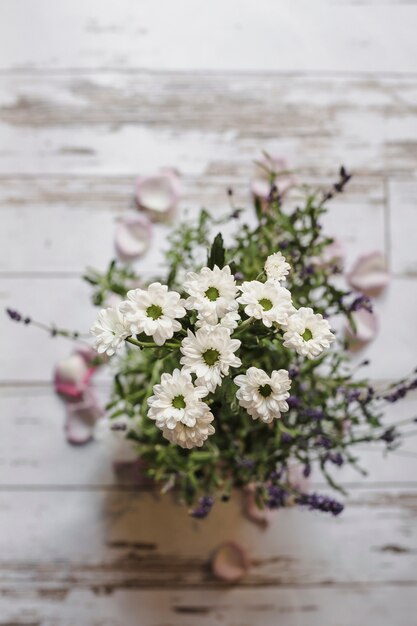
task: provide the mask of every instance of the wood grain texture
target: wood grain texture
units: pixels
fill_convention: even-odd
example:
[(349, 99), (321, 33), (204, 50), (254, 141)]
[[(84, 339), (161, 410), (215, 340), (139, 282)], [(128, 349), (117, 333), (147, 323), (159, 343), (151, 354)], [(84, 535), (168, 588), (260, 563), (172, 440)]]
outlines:
[(417, 132), (412, 121), (417, 109), (417, 82), (415, 77), (279, 75), (262, 72), (256, 74), (136, 72), (133, 76), (117, 73), (91, 72), (85, 75), (72, 72), (68, 75), (3, 75), (0, 81), (0, 136), (3, 146), (0, 173), (17, 173), (103, 173), (107, 174), (149, 172), (160, 166), (173, 163), (186, 174), (249, 174), (252, 160), (264, 149), (272, 153), (284, 154), (295, 168), (334, 175), (335, 168), (342, 162), (359, 173), (416, 173), (416, 150)]
[(290, 70), (302, 71), (381, 72), (415, 73), (417, 7), (412, 3), (379, 2), (374, 5), (329, 0), (312, 2), (297, 0), (289, 3), (284, 0), (230, 0), (226, 3), (221, 0), (176, 0), (172, 3), (161, 0), (122, 0), (104, 10), (101, 0), (91, 0), (87, 3), (77, 0), (58, 8), (54, 0), (39, 0), (35, 3), (27, 3), (21, 0), (1, 0), (0, 39), (4, 42), (0, 68), (7, 71), (62, 70), (69, 68), (116, 68), (127, 71), (136, 68), (163, 69), (226, 69), (235, 71)]
[(387, 585), (416, 586), (417, 540), (415, 519), (417, 507), (415, 492), (361, 494), (352, 499), (343, 516), (337, 518), (290, 509), (278, 512), (267, 530), (261, 531), (242, 517), (238, 500), (218, 505), (204, 523), (189, 517), (186, 508), (173, 504), (168, 496), (160, 500), (144, 492), (63, 491), (0, 493), (0, 506), (7, 531), (1, 537), (0, 592), (7, 593), (19, 586), (24, 590), (60, 590), (85, 589), (109, 592), (127, 588), (145, 589), (172, 588), (182, 589), (219, 587), (220, 583), (211, 576), (207, 566), (212, 551), (222, 541), (233, 539), (245, 545), (251, 557), (252, 566), (247, 576), (240, 584), (247, 587), (277, 586), (326, 587), (349, 587)]
[[(285, 156), (303, 180), (328, 185), (341, 162), (355, 171), (350, 190), (336, 201), (325, 222), (328, 233), (345, 241), (349, 268), (359, 253), (375, 249), (386, 252), (394, 280), (377, 306), (382, 332), (366, 354), (373, 360), (368, 374), (375, 379), (402, 376), (416, 364), (417, 259), (413, 235), (416, 226), (417, 114), (417, 1), (321, 0), (314, 2), (275, 0), (211, 0), (121, 0), (117, 3), (0, 0), (0, 306), (14, 306), (40, 319), (87, 331), (94, 317), (87, 286), (77, 278), (87, 264), (103, 267), (113, 254), (113, 230), (118, 218), (134, 208), (133, 185), (136, 175), (175, 165), (181, 172), (183, 187), (181, 210), (193, 215), (202, 204), (219, 215), (228, 207), (227, 188), (234, 188), (235, 203), (248, 205), (252, 163), (262, 149)], [(0, 626), (213, 626), (282, 626), (415, 625), (417, 530), (416, 436), (389, 459), (363, 448), (363, 464), (372, 473), (365, 481), (346, 468), (338, 475), (350, 492), (347, 510), (338, 520), (293, 509), (278, 513), (264, 533), (242, 518), (239, 500), (215, 508), (207, 523), (199, 524), (167, 497), (161, 502), (113, 473), (112, 462), (128, 453), (102, 432), (85, 448), (70, 448), (63, 439), (63, 407), (50, 388), (52, 363), (68, 354), (71, 346), (64, 340), (47, 340), (43, 334), (2, 320), (0, 333)], [(235, 587), (225, 587), (211, 577), (207, 562), (219, 540), (238, 538), (249, 550), (253, 565), (247, 578)], [(161, 265), (167, 230), (157, 227), (151, 252), (137, 267), (145, 277)], [(416, 413), (415, 395), (402, 405), (390, 407), (389, 419), (393, 424)], [(111, 372), (99, 374), (96, 388), (103, 400), (108, 395)]]

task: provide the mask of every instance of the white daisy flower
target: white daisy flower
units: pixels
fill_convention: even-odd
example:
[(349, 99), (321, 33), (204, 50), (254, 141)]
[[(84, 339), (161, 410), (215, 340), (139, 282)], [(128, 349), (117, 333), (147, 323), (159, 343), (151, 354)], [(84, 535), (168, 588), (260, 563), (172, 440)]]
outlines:
[(175, 369), (172, 374), (164, 373), (161, 378), (160, 384), (156, 384), (153, 388), (154, 395), (148, 399), (148, 404), (149, 408), (148, 415), (150, 419), (155, 420), (158, 428), (173, 430), (179, 421), (189, 427), (194, 427), (198, 418), (205, 414), (210, 408), (200, 399), (207, 394), (207, 390), (202, 387), (195, 387), (192, 382), (191, 375), (180, 371), (179, 369)]
[(282, 254), (279, 251), (267, 257), (264, 267), (264, 269), (268, 279), (280, 281), (283, 281), (289, 273), (291, 267)]
[(177, 422), (173, 429), (164, 428), (162, 432), (163, 437), (169, 441), (178, 445), (184, 448), (190, 449), (194, 447), (201, 447), (210, 435), (214, 434), (215, 430), (211, 423), (214, 418), (210, 410), (208, 410), (196, 418), (196, 422), (194, 426), (188, 426), (182, 422)]
[(210, 324), (214, 325), (230, 311), (236, 311), (238, 305), (236, 301), (237, 291), (237, 287), (229, 266), (220, 269), (216, 264), (213, 269), (204, 266), (199, 273), (188, 272), (183, 287), (185, 292), (189, 294), (189, 298), (185, 302), (186, 309), (195, 309), (198, 313), (198, 317)]
[(116, 351), (124, 342), (124, 341), (131, 333), (127, 323), (118, 306), (102, 309), (99, 313), (97, 319), (89, 331), (95, 338), (95, 348), (99, 354), (105, 353), (110, 356), (114, 355)]
[(182, 318), (186, 313), (184, 306), (179, 294), (174, 291), (168, 291), (168, 287), (158, 282), (150, 284), (147, 290), (139, 289), (132, 290), (127, 293), (127, 300), (120, 304), (120, 310), (124, 315), (130, 327), (131, 334), (138, 334), (143, 332), (148, 336), (152, 336), (154, 341), (158, 345), (163, 345), (165, 341), (172, 338), (175, 332), (181, 330), (181, 324), (175, 318)]
[(182, 340), (181, 349), (183, 355), (180, 362), (183, 366), (184, 372), (197, 374), (196, 385), (205, 387), (211, 393), (221, 382), (222, 376), (229, 375), (229, 367), (239, 367), (241, 363), (240, 359), (234, 354), (241, 344), (239, 340), (231, 339), (230, 330), (219, 325), (217, 327), (211, 328), (204, 327), (197, 330), (195, 334), (188, 330), (188, 336)]
[(238, 302), (245, 305), (245, 313), (250, 317), (261, 320), (266, 327), (271, 327), (274, 322), (282, 325), (286, 324), (289, 316), (295, 310), (292, 303), (291, 294), (289, 290), (283, 287), (276, 280), (268, 280), (264, 283), (255, 280), (243, 282), (241, 286), (242, 295), (238, 298)]
[(288, 411), (289, 407), (286, 400), (289, 396), (289, 390), (291, 385), (291, 381), (287, 371), (283, 369), (273, 371), (270, 377), (264, 370), (254, 367), (250, 367), (247, 371), (245, 375), (239, 375), (233, 380), (239, 387), (236, 396), (240, 405), (247, 410), (254, 420), (259, 419), (266, 423), (270, 423), (274, 419), (280, 418), (282, 412)]
[(214, 329), (219, 325), (227, 329), (231, 332), (236, 329), (241, 318), (238, 311), (231, 311), (219, 320), (218, 324), (214, 325), (208, 324), (204, 319), (198, 318), (196, 322), (196, 327), (201, 328), (205, 327), (210, 329)]
[(283, 339), (283, 346), (295, 349), (298, 354), (311, 359), (319, 356), (322, 351), (329, 348), (335, 337), (331, 331), (329, 322), (320, 314), (315, 314), (311, 308), (307, 307), (302, 307), (289, 317)]

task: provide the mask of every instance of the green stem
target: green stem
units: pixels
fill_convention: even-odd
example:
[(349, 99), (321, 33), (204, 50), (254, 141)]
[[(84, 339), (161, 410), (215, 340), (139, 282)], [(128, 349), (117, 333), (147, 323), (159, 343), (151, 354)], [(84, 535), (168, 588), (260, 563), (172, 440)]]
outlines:
[[(126, 341), (131, 344), (141, 348), (158, 348), (162, 347), (153, 342), (143, 342), (133, 338), (134, 337), (129, 337), (125, 339), (127, 340)], [(174, 349), (178, 349), (179, 348), (179, 344), (167, 342), (163, 345), (166, 347)]]

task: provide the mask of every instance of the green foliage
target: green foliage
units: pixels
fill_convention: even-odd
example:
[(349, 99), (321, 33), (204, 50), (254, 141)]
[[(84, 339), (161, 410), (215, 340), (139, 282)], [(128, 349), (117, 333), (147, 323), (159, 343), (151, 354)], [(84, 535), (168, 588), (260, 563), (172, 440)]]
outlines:
[[(255, 421), (236, 402), (236, 386), (231, 378), (226, 378), (207, 401), (214, 415), (216, 432), (201, 448), (188, 451), (167, 442), (147, 415), (147, 400), (163, 372), (171, 372), (179, 366), (181, 333), (177, 333), (170, 348), (139, 349), (128, 345), (119, 362), (111, 401), (108, 408), (111, 417), (127, 416), (129, 420), (128, 437), (136, 442), (139, 456), (146, 462), (148, 475), (167, 489), (175, 487), (181, 499), (190, 504), (202, 495), (228, 495), (233, 486), (256, 484), (260, 506), (268, 501), (268, 487), (274, 475), (280, 475), (280, 484), (291, 494), (294, 490), (289, 469), (295, 460), (307, 470), (316, 464), (332, 488), (338, 489), (334, 476), (335, 466), (346, 462), (358, 467), (351, 450), (357, 443), (386, 441), (391, 448), (397, 438), (384, 436), (386, 428), (382, 419), (383, 393), (373, 390), (368, 381), (353, 375), (342, 339), (335, 349), (312, 361), (303, 358), (282, 346), (282, 329), (269, 329), (256, 321), (239, 326), (233, 335), (243, 342), (239, 354), (243, 366), (235, 370), (234, 375), (243, 373), (254, 364), (268, 372), (282, 368), (289, 370), (292, 381), (290, 410), (272, 424)], [(160, 280), (181, 292), (181, 281), (186, 271), (198, 269), (204, 262), (204, 253), (208, 253), (208, 266), (231, 264), (238, 283), (255, 279), (263, 274), (263, 266), (267, 256), (281, 249), (292, 268), (287, 284), (292, 294), (295, 306), (310, 306), (327, 317), (349, 320), (349, 294), (338, 286), (340, 270), (334, 264), (322, 262), (323, 251), (333, 240), (323, 235), (321, 220), (333, 195), (342, 191), (350, 177), (342, 167), (339, 179), (330, 190), (316, 191), (300, 187), (294, 189), (293, 198), (286, 207), (272, 187), (269, 201), (255, 200), (256, 225), (250, 226), (237, 217), (233, 242), (225, 249), (222, 235), (218, 233), (210, 247), (211, 234), (216, 227), (216, 221), (203, 209), (196, 224), (188, 220), (173, 230), (167, 255), (167, 278)], [(122, 295), (140, 278), (131, 270), (112, 263), (105, 275), (90, 271), (85, 278), (95, 287), (93, 302), (100, 305), (111, 292)]]

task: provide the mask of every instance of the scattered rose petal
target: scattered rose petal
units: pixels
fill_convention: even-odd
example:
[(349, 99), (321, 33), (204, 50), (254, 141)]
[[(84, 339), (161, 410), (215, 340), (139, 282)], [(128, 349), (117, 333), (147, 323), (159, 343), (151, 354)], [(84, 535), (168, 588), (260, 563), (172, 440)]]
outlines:
[(243, 512), (247, 519), (265, 529), (271, 523), (272, 511), (269, 509), (260, 509), (256, 503), (255, 492), (255, 485), (247, 485), (242, 494), (243, 500)]
[(346, 327), (345, 334), (350, 351), (358, 351), (375, 338), (377, 334), (379, 326), (378, 318), (374, 312), (372, 313), (364, 309), (361, 309), (352, 313), (352, 317), (354, 321), (356, 328), (354, 329), (349, 325)]
[(374, 296), (380, 294), (388, 284), (390, 278), (385, 257), (381, 252), (372, 252), (359, 257), (351, 271), (347, 276), (348, 283), (354, 288), (369, 296)]
[[(279, 173), (288, 169), (286, 161), (282, 157), (271, 155), (264, 155), (256, 167), (255, 175), (251, 182), (251, 190), (253, 195), (261, 200), (267, 201), (270, 195), (271, 189), (271, 184), (269, 172)], [(277, 189), (280, 196), (283, 197), (295, 183), (295, 178), (290, 174), (282, 174), (274, 178), (273, 183)]]
[(126, 261), (132, 261), (144, 255), (148, 249), (151, 241), (152, 233), (152, 225), (147, 216), (142, 214), (142, 215), (127, 216), (120, 219), (115, 231), (115, 246), (117, 253), (121, 260)]
[(90, 441), (93, 437), (95, 425), (98, 419), (105, 413), (98, 403), (92, 391), (88, 390), (84, 395), (84, 400), (74, 403), (67, 403), (66, 408), (67, 412), (66, 414), (65, 429), (67, 441), (74, 445), (82, 445)]
[(211, 564), (213, 575), (217, 578), (229, 582), (235, 582), (239, 580), (248, 572), (250, 565), (249, 559), (246, 551), (239, 543), (232, 541), (228, 541), (217, 547), (211, 559)]
[(85, 359), (79, 354), (75, 353), (57, 364), (54, 375), (54, 383), (56, 392), (69, 399), (73, 399), (80, 398), (85, 390), (88, 383), (95, 369), (87, 365)]
[(169, 169), (164, 169), (158, 175), (147, 177), (139, 177), (136, 182), (136, 198), (138, 206), (148, 212), (156, 221), (162, 221), (170, 218), (175, 210), (179, 200), (180, 192), (180, 186), (178, 174), (175, 170)]
[(93, 347), (87, 344), (78, 344), (74, 350), (75, 354), (80, 355), (83, 359), (88, 367), (92, 367), (92, 363), (96, 360), (99, 355)]

